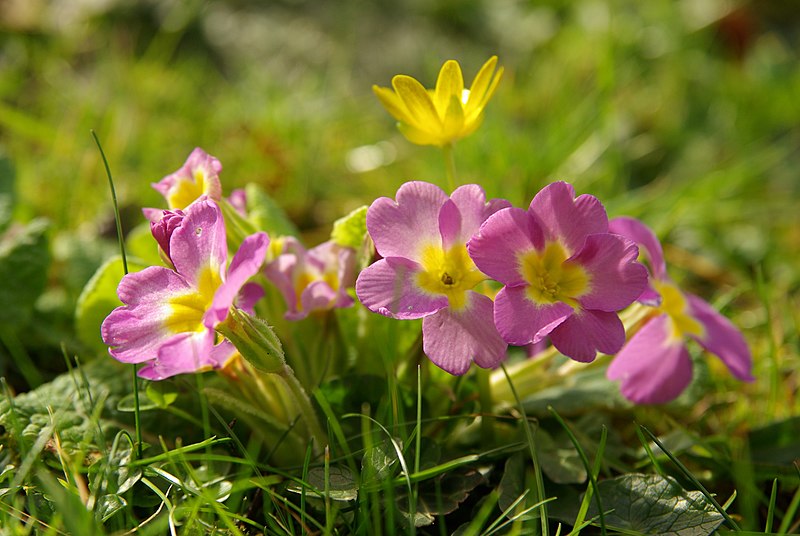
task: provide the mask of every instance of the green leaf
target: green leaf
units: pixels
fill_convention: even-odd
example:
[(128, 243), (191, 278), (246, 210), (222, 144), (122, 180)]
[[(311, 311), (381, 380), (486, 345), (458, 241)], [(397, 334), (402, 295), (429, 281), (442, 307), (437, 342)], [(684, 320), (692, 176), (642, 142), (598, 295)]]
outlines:
[(15, 184), (15, 170), (9, 158), (4, 155), (0, 157), (0, 232), (4, 231), (11, 222), (16, 199)]
[(392, 444), (387, 440), (372, 447), (365, 452), (362, 461), (362, 479), (369, 482), (378, 481), (382, 481), (392, 477), (395, 468), (399, 465), (397, 455)]
[(355, 249), (359, 249), (363, 244), (367, 233), (366, 223), (367, 205), (354, 210), (347, 215), (335, 221), (332, 229), (331, 238), (333, 242), (341, 246)]
[(152, 235), (149, 222), (143, 222), (129, 231), (125, 239), (125, 244), (126, 254), (129, 260), (133, 258), (147, 265), (162, 265), (163, 262), (159, 253), (159, 247)]
[(257, 228), (267, 231), (273, 238), (278, 236), (289, 235), (295, 236), (299, 235), (299, 231), (286, 214), (282, 207), (257, 185), (251, 183), (246, 185), (245, 190), (246, 193), (248, 218)]
[[(117, 287), (124, 274), (121, 257), (118, 255), (110, 258), (100, 266), (85, 286), (78, 299), (75, 314), (76, 332), (81, 342), (101, 352), (107, 348), (100, 335), (100, 327), (103, 321), (111, 312), (115, 308), (122, 305), (117, 296)], [(128, 268), (131, 273), (144, 269), (145, 265), (139, 261), (128, 259)]]
[(160, 408), (163, 409), (174, 403), (178, 399), (178, 394), (173, 385), (166, 382), (153, 382), (148, 385), (145, 391), (148, 398)]
[[(432, 524), (437, 516), (444, 515), (454, 512), (464, 500), (466, 500), (472, 490), (485, 481), (484, 477), (475, 469), (463, 467), (419, 483), (417, 499), (413, 518), (415, 526), (419, 527)], [(407, 492), (401, 488), (396, 495), (396, 502), (398, 509), (407, 521), (412, 515), (409, 509), (409, 504)]]
[(358, 495), (358, 485), (351, 471), (347, 467), (333, 466), (328, 468), (327, 480), (328, 480), (326, 487), (326, 476), (324, 467), (315, 467), (310, 469), (306, 477), (307, 487), (297, 483), (291, 485), (286, 489), (294, 493), (302, 493), (304, 488), (307, 494), (325, 498), (325, 492), (327, 487), (328, 495), (332, 500), (341, 501), (351, 501), (357, 499)]
[[(637, 533), (667, 536), (707, 536), (723, 523), (723, 517), (700, 491), (685, 491), (673, 478), (656, 475), (649, 475), (632, 473), (600, 482), (598, 488), (606, 514), (605, 524), (618, 530), (633, 531)], [(592, 503), (587, 517), (598, 516), (596, 505)]]
[(555, 439), (541, 428), (536, 431), (536, 446), (543, 471), (550, 480), (558, 484), (583, 483), (587, 478), (587, 474), (578, 452), (567, 437), (563, 435)]
[(50, 224), (45, 220), (37, 219), (25, 225), (11, 225), (0, 238), (0, 282), (0, 305), (0, 325), (9, 326), (17, 326), (25, 324), (29, 318), (36, 300), (45, 288), (47, 272), (51, 259), (48, 239), (46, 233)]

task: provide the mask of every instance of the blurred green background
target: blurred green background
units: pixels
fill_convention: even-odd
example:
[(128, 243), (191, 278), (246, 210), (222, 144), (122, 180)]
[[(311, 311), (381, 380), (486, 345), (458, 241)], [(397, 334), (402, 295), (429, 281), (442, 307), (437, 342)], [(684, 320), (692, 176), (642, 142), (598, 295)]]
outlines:
[[(800, 13), (795, 2), (737, 2), (717, 0), (600, 0), (558, 1), (484, 0), (203, 1), (153, 0), (4, 0), (0, 5), (0, 138), (6, 177), (15, 176), (13, 221), (0, 240), (0, 252), (7, 257), (17, 229), (37, 218), (47, 218), (45, 278), (36, 283), (16, 270), (6, 270), (8, 288), (31, 284), (35, 293), (0, 304), (11, 320), (0, 332), (0, 372), (18, 392), (48, 379), (65, 368), (61, 347), (85, 361), (98, 356), (74, 337), (73, 312), (81, 289), (100, 263), (116, 251), (112, 207), (103, 165), (89, 130), (94, 129), (105, 149), (116, 184), (126, 230), (142, 222), (141, 206), (164, 206), (149, 184), (179, 168), (197, 145), (221, 160), (224, 192), (254, 181), (278, 201), (312, 244), (323, 239), (335, 219), (412, 179), (441, 182), (445, 168), (437, 149), (413, 146), (401, 137), (371, 91), (372, 84), (388, 86), (394, 73), (410, 74), (431, 88), (442, 63), (451, 58), (461, 62), (467, 84), (488, 57), (497, 53), (506, 72), (480, 130), (455, 148), (461, 182), (479, 182), (489, 193), (525, 206), (541, 186), (557, 178), (573, 182), (578, 192), (598, 195), (612, 215), (640, 216), (664, 239), (673, 276), (688, 289), (717, 304), (744, 330), (756, 358), (757, 384), (743, 388), (775, 417), (798, 414), (798, 311), (800, 307), (800, 101)], [(720, 374), (732, 389), (732, 401), (742, 392), (737, 383)]]

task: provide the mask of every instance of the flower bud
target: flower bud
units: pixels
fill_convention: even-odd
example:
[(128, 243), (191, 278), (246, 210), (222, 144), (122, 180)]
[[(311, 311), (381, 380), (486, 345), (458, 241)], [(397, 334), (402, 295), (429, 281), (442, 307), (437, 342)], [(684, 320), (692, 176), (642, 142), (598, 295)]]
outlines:
[(280, 373), (284, 370), (285, 362), (281, 343), (270, 326), (261, 319), (251, 316), (236, 308), (232, 308), (225, 322), (217, 326), (217, 330), (224, 336), (229, 339), (244, 358), (257, 369), (269, 373)]

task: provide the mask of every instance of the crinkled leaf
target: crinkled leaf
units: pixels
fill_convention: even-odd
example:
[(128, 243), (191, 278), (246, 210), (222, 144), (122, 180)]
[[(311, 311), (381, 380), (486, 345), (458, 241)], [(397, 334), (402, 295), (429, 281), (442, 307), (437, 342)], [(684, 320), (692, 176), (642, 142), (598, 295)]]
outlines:
[(504, 512), (522, 495), (527, 491), (525, 483), (526, 479), (526, 473), (529, 462), (529, 456), (524, 452), (517, 452), (508, 458), (505, 463), (503, 475), (500, 482), (498, 490), (499, 492), (498, 505)]
[[(415, 526), (419, 527), (432, 524), (437, 516), (449, 514), (457, 509), (473, 489), (485, 481), (484, 477), (476, 470), (465, 467), (435, 477), (419, 483), (418, 494), (413, 519)], [(413, 517), (409, 509), (409, 502), (407, 492), (400, 488), (396, 497), (396, 503), (399, 511), (407, 521)]]
[(382, 481), (391, 477), (395, 469), (399, 466), (397, 454), (392, 444), (387, 440), (373, 446), (365, 452), (362, 458), (362, 480), (366, 482), (376, 481)]
[(107, 494), (100, 498), (97, 503), (94, 510), (96, 519), (104, 523), (109, 519), (124, 509), (128, 505), (124, 498), (116, 494)]
[[(100, 266), (92, 277), (86, 284), (78, 299), (75, 313), (76, 333), (80, 340), (85, 344), (103, 353), (108, 347), (103, 343), (100, 333), (100, 327), (104, 319), (117, 307), (122, 305), (117, 295), (117, 287), (124, 274), (122, 258), (118, 255), (110, 258)], [(145, 264), (139, 261), (128, 259), (128, 272), (135, 272), (145, 268)]]
[(15, 171), (12, 163), (9, 158), (4, 155), (0, 157), (0, 232), (4, 231), (10, 224), (16, 199), (15, 184)]
[(358, 486), (353, 474), (348, 468), (337, 466), (328, 467), (327, 483), (326, 487), (326, 476), (324, 467), (317, 467), (311, 468), (306, 476), (307, 487), (300, 484), (292, 484), (287, 489), (292, 492), (297, 493), (303, 493), (304, 489), (306, 494), (312, 495), (324, 498), (327, 487), (328, 495), (332, 500), (341, 501), (351, 501), (357, 499), (358, 495)]
[(354, 210), (347, 215), (339, 219), (334, 222), (331, 237), (332, 241), (340, 246), (358, 249), (362, 246), (367, 233), (366, 222), (367, 205)]
[(586, 480), (587, 474), (578, 452), (569, 439), (565, 436), (555, 439), (542, 429), (540, 427), (536, 432), (536, 445), (543, 472), (551, 480), (556, 483), (566, 484), (571, 483), (579, 484)]
[(25, 324), (29, 318), (36, 300), (45, 288), (47, 273), (51, 258), (49, 250), (49, 242), (46, 234), (49, 224), (46, 220), (36, 219), (25, 225), (14, 224), (7, 228), (0, 238), (0, 282), (0, 305), (0, 326), (17, 326)]
[(630, 407), (631, 403), (625, 400), (619, 392), (619, 386), (605, 377), (605, 370), (601, 368), (596, 368), (581, 371), (571, 376), (568, 381), (555, 386), (538, 391), (522, 400), (526, 411), (530, 415), (549, 415), (548, 406), (556, 407), (561, 416), (583, 414), (592, 409), (616, 410)]
[(299, 231), (286, 214), (282, 207), (264, 191), (255, 184), (250, 183), (245, 186), (247, 205), (248, 219), (254, 224), (256, 228), (267, 231), (272, 237), (290, 235), (295, 236), (299, 235)]
[[(600, 482), (598, 486), (603, 508), (606, 512), (605, 523), (615, 529), (633, 531), (637, 533), (667, 536), (706, 536), (714, 532), (723, 521), (723, 517), (700, 491), (685, 491), (673, 478), (656, 475), (637, 474), (633, 473)], [(592, 501), (587, 518), (598, 515), (596, 504)]]

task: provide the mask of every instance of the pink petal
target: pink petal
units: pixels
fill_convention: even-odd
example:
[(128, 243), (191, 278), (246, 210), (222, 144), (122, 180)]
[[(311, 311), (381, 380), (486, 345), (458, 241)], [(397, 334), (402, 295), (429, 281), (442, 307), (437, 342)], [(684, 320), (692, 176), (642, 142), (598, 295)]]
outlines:
[(162, 347), (157, 358), (147, 363), (137, 374), (141, 377), (157, 381), (179, 374), (201, 372), (208, 369), (220, 368), (236, 351), (231, 342), (225, 341), (217, 346), (213, 346), (214, 334), (210, 331), (200, 333), (186, 333), (181, 335)]
[(550, 305), (538, 305), (526, 297), (525, 287), (505, 287), (496, 295), (494, 310), (494, 322), (498, 331), (507, 343), (515, 345), (523, 345), (538, 342), (574, 313), (569, 305), (562, 303), (557, 303)]
[(235, 301), (236, 306), (245, 312), (252, 315), (255, 314), (254, 309), (255, 305), (265, 294), (265, 290), (260, 284), (251, 282), (243, 285)]
[(433, 295), (421, 292), (413, 281), (419, 269), (419, 265), (404, 258), (391, 257), (380, 260), (366, 268), (360, 273), (356, 282), (356, 292), (361, 303), (374, 312), (400, 319), (411, 319), (424, 317), (448, 306), (448, 298), (443, 295)]
[(445, 308), (423, 319), (423, 351), (437, 366), (454, 375), (466, 374), (472, 361), (484, 368), (490, 368), (499, 364), (505, 356), (507, 346), (494, 327), (492, 320), (493, 305), (491, 298), (470, 291), (467, 306), (458, 312)]
[(718, 356), (729, 369), (734, 376), (743, 381), (753, 381), (752, 370), (752, 356), (743, 335), (728, 319), (719, 313), (705, 301), (689, 293), (685, 293), (693, 317), (703, 325), (705, 333), (703, 338), (693, 337), (708, 351)]
[(285, 253), (280, 255), (266, 266), (264, 271), (266, 276), (269, 280), (281, 293), (285, 301), (290, 312), (296, 312), (297, 297), (294, 286), (293, 274), (299, 262), (298, 257), (293, 254)]
[(633, 303), (642, 293), (648, 283), (646, 267), (636, 261), (639, 250), (633, 242), (618, 235), (606, 234), (588, 235), (581, 251), (569, 260), (583, 266), (590, 277), (590, 291), (578, 299), (584, 308), (606, 311), (618, 311)]
[(621, 381), (621, 392), (627, 399), (640, 404), (653, 404), (669, 402), (677, 397), (690, 383), (692, 376), (692, 365), (690, 357), (681, 340), (670, 340), (670, 322), (667, 315), (660, 315), (653, 318), (636, 333), (614, 359), (607, 370), (607, 378)]
[(620, 350), (625, 342), (625, 334), (623, 325), (616, 313), (590, 310), (577, 311), (554, 329), (550, 334), (551, 342), (561, 353), (577, 361), (584, 362), (590, 362), (594, 360), (598, 351), (607, 354), (613, 354)]
[(440, 210), (438, 224), (441, 237), (441, 244), (444, 249), (448, 250), (456, 245), (465, 245), (466, 239), (462, 240), (462, 222), (461, 215), (457, 206), (452, 200), (447, 200), (442, 206)]
[(451, 198), (458, 208), (461, 216), (461, 234), (457, 242), (465, 243), (477, 232), (483, 222), (491, 215), (503, 208), (512, 206), (508, 201), (499, 199), (492, 199), (487, 204), (485, 192), (479, 185), (473, 184), (469, 184), (458, 187), (451, 195)]
[(499, 211), (488, 218), (476, 235), (471, 238), (467, 245), (469, 253), (478, 268), (484, 273), (504, 284), (515, 286), (527, 284), (521, 273), (518, 259), (519, 255), (534, 249), (544, 249), (544, 237), (540, 227), (527, 211), (517, 208), (507, 208)]
[(204, 317), (204, 326), (213, 327), (225, 319), (229, 309), (245, 283), (260, 270), (265, 258), (269, 243), (269, 238), (266, 232), (259, 232), (245, 238), (233, 258), (224, 283), (216, 290), (211, 307)]
[(634, 218), (628, 217), (617, 217), (609, 221), (609, 232), (621, 235), (634, 242), (642, 248), (641, 253), (645, 256), (649, 263), (652, 275), (656, 279), (663, 280), (667, 278), (665, 261), (662, 248), (658, 239), (651, 229), (642, 222)]
[(367, 213), (367, 228), (378, 252), (383, 257), (403, 257), (416, 261), (420, 261), (420, 249), (429, 244), (441, 245), (441, 238), (439, 232), (439, 215), (441, 207), (448, 199), (447, 195), (435, 185), (423, 182), (415, 181), (403, 184), (398, 190), (396, 195), (397, 201), (385, 197), (374, 200)]
[(219, 207), (212, 201), (206, 199), (202, 199), (189, 206), (185, 212), (185, 216), (180, 227), (173, 232), (170, 242), (170, 250), (171, 258), (177, 272), (183, 276), (192, 284), (196, 286), (198, 276), (202, 270), (208, 267), (221, 273), (227, 263), (227, 245), (224, 221)]
[(608, 224), (607, 216), (603, 206), (598, 199), (590, 195), (582, 195), (576, 198), (574, 188), (566, 182), (555, 182), (545, 187), (535, 196), (530, 205), (529, 211), (537, 217), (544, 231), (546, 240), (560, 242), (567, 248), (569, 253), (573, 254), (581, 249), (587, 235), (607, 232)]
[(301, 296), (302, 309), (304, 316), (313, 311), (325, 310), (330, 309), (335, 305), (340, 296), (326, 281), (315, 281), (311, 283), (302, 291)]
[(194, 173), (195, 170), (203, 170), (205, 177), (205, 193), (210, 198), (216, 200), (221, 200), (221, 184), (218, 176), (222, 169), (222, 166), (219, 160), (205, 152), (204, 150), (198, 147), (193, 150), (181, 168), (156, 183), (152, 183), (152, 187), (166, 198), (173, 188), (181, 181), (190, 181), (195, 182)]

